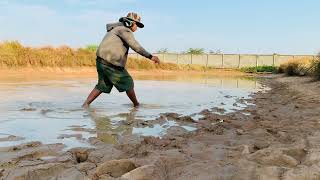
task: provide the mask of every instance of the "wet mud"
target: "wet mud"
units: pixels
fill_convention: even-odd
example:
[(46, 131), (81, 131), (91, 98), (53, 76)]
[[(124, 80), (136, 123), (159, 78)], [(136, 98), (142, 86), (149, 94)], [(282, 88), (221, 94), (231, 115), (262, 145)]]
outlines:
[[(135, 124), (140, 128), (161, 124), (163, 128), (167, 128), (167, 133), (160, 137), (152, 136), (136, 136), (125, 134), (117, 139), (116, 143), (112, 144), (103, 142), (99, 137), (91, 137), (87, 140), (92, 147), (73, 148), (65, 151), (63, 144), (43, 144), (39, 142), (32, 142), (0, 149), (0, 179), (121, 179), (157, 179), (161, 180), (186, 179), (283, 179), (287, 180), (316, 179), (320, 179), (320, 132), (319, 128), (320, 110), (320, 94), (317, 90), (320, 86), (318, 82), (310, 82), (310, 79), (300, 79), (281, 77), (264, 78), (261, 82), (272, 90), (255, 93), (252, 100), (246, 100), (256, 106), (249, 106), (239, 111), (225, 114), (216, 109), (204, 109), (197, 118), (190, 116), (184, 116), (174, 113), (165, 113), (153, 121), (133, 121), (129, 123)], [(182, 124), (169, 126), (167, 121), (172, 121)], [(60, 138), (81, 138), (76, 135), (70, 137), (61, 135)], [(188, 130), (182, 125), (195, 127), (196, 129)], [(80, 131), (85, 131), (87, 128), (74, 126)], [(302, 90), (307, 87), (308, 91)]]

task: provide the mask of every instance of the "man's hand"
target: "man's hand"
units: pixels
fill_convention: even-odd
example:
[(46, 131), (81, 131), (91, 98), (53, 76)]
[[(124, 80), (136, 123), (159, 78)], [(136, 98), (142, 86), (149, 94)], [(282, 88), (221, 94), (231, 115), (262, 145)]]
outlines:
[(158, 64), (160, 64), (160, 61), (158, 57), (156, 56), (152, 56), (151, 60)]

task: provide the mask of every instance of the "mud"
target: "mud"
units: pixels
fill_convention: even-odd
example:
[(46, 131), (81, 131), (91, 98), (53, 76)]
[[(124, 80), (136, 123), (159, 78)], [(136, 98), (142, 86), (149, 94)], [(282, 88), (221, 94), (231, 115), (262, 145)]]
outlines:
[[(319, 82), (312, 82), (307, 78), (292, 78), (274, 76), (260, 80), (263, 84), (269, 86), (271, 90), (255, 94), (249, 103), (256, 104), (238, 112), (226, 114), (222, 113), (214, 113), (217, 109), (201, 111), (201, 117), (196, 120), (191, 116), (182, 116), (172, 113), (163, 114), (157, 119), (146, 122), (140, 121), (130, 122), (142, 127), (147, 127), (156, 124), (163, 124), (170, 119), (189, 126), (195, 126), (197, 130), (189, 131), (179, 126), (170, 126), (166, 135), (160, 137), (144, 136), (124, 136), (120, 138), (117, 144), (107, 144), (94, 137), (88, 138), (93, 147), (85, 148), (74, 148), (64, 152), (62, 144), (43, 144), (35, 142), (0, 149), (0, 179), (124, 179), (155, 179), (162, 180), (207, 179), (263, 179), (267, 180), (276, 179), (294, 180), (307, 179), (320, 179), (320, 99)], [(70, 137), (61, 135), (61, 139)], [(81, 137), (75, 134), (73, 137)]]
[[(208, 77), (204, 74), (199, 77), (189, 76), (189, 80), (185, 77), (176, 76), (178, 80), (170, 81), (170, 79), (162, 78), (151, 80), (135, 80), (137, 94), (141, 103), (140, 108), (132, 108), (130, 101), (123, 93), (119, 93), (114, 89), (110, 95), (102, 94), (90, 107), (88, 111), (84, 111), (80, 106), (96, 82), (92, 79), (86, 80), (80, 78), (76, 79), (55, 80), (49, 78), (45, 81), (16, 82), (0, 83), (0, 95), (2, 99), (0, 106), (0, 148), (33, 141), (39, 141), (46, 144), (59, 143), (65, 144), (68, 148), (90, 146), (86, 141), (91, 137), (97, 137), (104, 142), (114, 144), (123, 139), (122, 136), (133, 135), (154, 136), (159, 137), (165, 135), (172, 126), (180, 126), (188, 131), (194, 131), (196, 127), (196, 122), (205, 116), (200, 112), (206, 109), (209, 114), (213, 112), (224, 114), (242, 110), (247, 106), (249, 95), (261, 89), (261, 84), (255, 79), (249, 79), (241, 77), (228, 78), (224, 77)], [(11, 135), (25, 139), (17, 138), (7, 137)], [(178, 89), (184, 89), (183, 93)], [(227, 94), (230, 98), (224, 98)], [(167, 112), (174, 112), (160, 115)]]
[[(4, 134), (3, 136), (5, 137), (0, 137), (0, 142), (9, 141), (17, 141), (24, 140), (24, 138), (22, 137), (17, 136), (13, 135), (8, 135)], [(2, 135), (1, 133), (0, 135)]]

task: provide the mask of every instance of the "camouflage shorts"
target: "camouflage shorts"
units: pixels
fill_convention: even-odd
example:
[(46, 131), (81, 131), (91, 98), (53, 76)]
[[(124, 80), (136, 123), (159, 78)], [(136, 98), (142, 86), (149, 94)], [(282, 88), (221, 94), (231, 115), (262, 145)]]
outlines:
[(98, 74), (98, 82), (95, 88), (102, 92), (106, 93), (110, 93), (114, 85), (120, 93), (121, 92), (127, 91), (133, 88), (134, 84), (134, 83), (132, 78), (125, 68), (115, 66), (111, 64), (107, 64), (102, 60), (98, 57), (96, 62), (96, 66)]

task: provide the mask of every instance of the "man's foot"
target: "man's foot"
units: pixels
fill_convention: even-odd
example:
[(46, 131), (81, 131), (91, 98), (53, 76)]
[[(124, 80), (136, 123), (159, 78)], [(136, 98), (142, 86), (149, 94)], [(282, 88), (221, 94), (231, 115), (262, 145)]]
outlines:
[(139, 103), (135, 103), (134, 106), (135, 107), (139, 107), (140, 104)]

